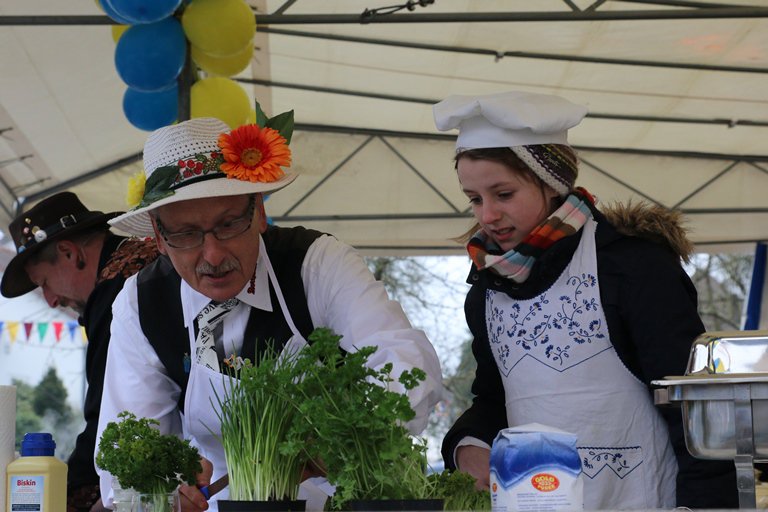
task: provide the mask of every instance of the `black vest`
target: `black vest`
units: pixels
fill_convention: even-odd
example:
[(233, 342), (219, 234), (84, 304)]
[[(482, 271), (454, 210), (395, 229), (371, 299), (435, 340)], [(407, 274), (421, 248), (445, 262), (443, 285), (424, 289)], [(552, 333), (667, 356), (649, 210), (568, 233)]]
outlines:
[[(178, 402), (179, 410), (183, 412), (186, 389), (189, 375), (190, 361), (188, 329), (184, 326), (180, 292), (181, 279), (166, 256), (162, 256), (138, 273), (137, 287), (139, 316), (142, 329), (170, 376), (182, 389)], [(270, 226), (263, 235), (268, 255), (291, 317), (298, 330), (306, 339), (314, 328), (308, 308), (301, 273), (302, 264), (308, 248), (322, 233), (301, 227), (291, 228), (281, 228)], [(270, 282), (270, 295), (273, 306), (273, 312), (252, 308), (245, 330), (241, 357), (250, 359), (257, 363), (268, 343), (280, 348), (293, 336), (283, 314), (273, 287)]]

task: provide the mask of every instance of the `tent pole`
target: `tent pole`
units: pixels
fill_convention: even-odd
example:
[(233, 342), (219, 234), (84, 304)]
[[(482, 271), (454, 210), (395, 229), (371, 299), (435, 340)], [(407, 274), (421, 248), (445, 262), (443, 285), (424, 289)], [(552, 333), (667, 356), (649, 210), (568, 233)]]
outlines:
[(196, 73), (196, 68), (191, 59), (190, 53), (191, 49), (188, 39), (186, 42), (186, 53), (184, 66), (177, 80), (178, 90), (178, 116), (177, 118), (179, 122), (191, 119), (191, 106), (190, 95), (191, 87), (194, 82)]

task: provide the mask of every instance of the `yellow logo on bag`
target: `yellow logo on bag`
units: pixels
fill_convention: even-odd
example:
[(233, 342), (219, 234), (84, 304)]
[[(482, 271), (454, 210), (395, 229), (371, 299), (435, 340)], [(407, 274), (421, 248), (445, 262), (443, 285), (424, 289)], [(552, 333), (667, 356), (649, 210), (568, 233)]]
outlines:
[(542, 492), (548, 492), (556, 490), (559, 487), (560, 483), (557, 477), (551, 474), (544, 473), (540, 473), (535, 475), (531, 478), (531, 483), (534, 488)]

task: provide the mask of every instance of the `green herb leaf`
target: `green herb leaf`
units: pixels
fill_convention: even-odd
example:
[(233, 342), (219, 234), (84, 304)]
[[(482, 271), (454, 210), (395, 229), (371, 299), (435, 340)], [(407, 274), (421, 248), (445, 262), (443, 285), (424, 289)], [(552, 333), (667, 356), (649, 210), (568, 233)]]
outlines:
[(186, 441), (172, 435), (162, 435), (156, 427), (159, 421), (146, 418), (136, 419), (135, 415), (125, 410), (118, 415), (121, 421), (109, 423), (102, 434), (96, 459), (96, 464), (113, 475), (123, 488), (132, 488), (141, 493), (163, 493), (172, 492), (182, 481), (193, 485), (196, 475), (202, 471), (199, 452)]
[(439, 473), (433, 473), (428, 477), (431, 488), (429, 497), (443, 500), (444, 510), (468, 511), (491, 510), (491, 497), (489, 491), (476, 489), (474, 477), (467, 473), (458, 471), (446, 471)]
[(230, 498), (243, 500), (294, 497), (297, 491), (301, 470), (307, 464), (324, 469), (328, 480), (337, 487), (332, 502), (333, 508), (341, 508), (351, 499), (398, 499), (427, 497), (431, 488), (426, 475), (426, 441), (412, 438), (404, 424), (415, 416), (407, 396), (389, 387), (399, 381), (404, 389), (411, 389), (426, 378), (421, 369), (404, 372), (396, 379), (391, 375), (394, 367), (390, 362), (377, 369), (367, 366), (369, 357), (377, 351), (376, 346), (364, 346), (348, 353), (339, 347), (340, 337), (327, 328), (316, 328), (308, 338), (309, 344), (293, 354), (283, 354), (273, 348), (261, 356), (257, 365), (247, 363), (230, 373), (228, 393), (215, 399), (214, 408), (220, 413), (221, 433), (230, 479)]

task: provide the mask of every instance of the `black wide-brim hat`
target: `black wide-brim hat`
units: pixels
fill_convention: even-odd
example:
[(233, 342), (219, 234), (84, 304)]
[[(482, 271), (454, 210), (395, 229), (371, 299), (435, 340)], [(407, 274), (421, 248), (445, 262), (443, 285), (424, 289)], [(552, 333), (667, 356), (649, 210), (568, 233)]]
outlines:
[(30, 280), (24, 267), (30, 257), (37, 253), (50, 242), (74, 235), (87, 229), (102, 226), (108, 227), (107, 221), (124, 213), (122, 212), (106, 213), (88, 210), (73, 192), (61, 192), (43, 200), (26, 212), (22, 213), (9, 224), (9, 231), (16, 247), (16, 256), (9, 262), (0, 282), (0, 293), (7, 298), (19, 297), (38, 287)]

